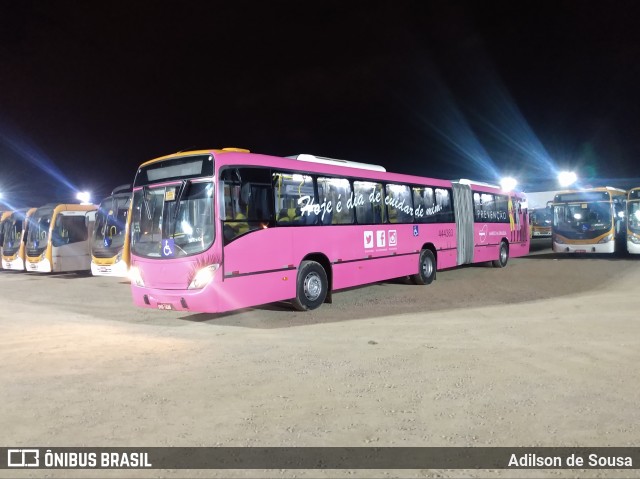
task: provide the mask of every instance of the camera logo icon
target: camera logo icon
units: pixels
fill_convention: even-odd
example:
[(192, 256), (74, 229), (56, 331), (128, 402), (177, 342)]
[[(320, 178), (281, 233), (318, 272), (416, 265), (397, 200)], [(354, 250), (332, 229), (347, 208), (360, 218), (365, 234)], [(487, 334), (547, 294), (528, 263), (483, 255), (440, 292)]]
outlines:
[(39, 467), (39, 449), (8, 449), (7, 454), (7, 467), (21, 467), (25, 468), (32, 467)]

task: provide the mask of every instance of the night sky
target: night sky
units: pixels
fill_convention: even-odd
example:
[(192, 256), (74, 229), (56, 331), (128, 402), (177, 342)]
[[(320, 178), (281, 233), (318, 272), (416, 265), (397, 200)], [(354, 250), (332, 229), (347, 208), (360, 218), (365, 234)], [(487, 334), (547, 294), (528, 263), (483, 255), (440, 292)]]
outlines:
[(526, 191), (556, 189), (555, 178), (558, 169), (575, 168), (585, 185), (640, 186), (640, 2), (636, 1), (394, 1), (143, 1), (104, 2), (0, 0), (0, 187), (4, 201), (16, 206), (37, 206), (50, 201), (71, 201), (75, 188), (92, 190), (97, 201), (121, 183), (130, 183), (140, 162), (185, 149), (239, 147), (260, 153), (282, 155), (305, 153), (383, 165), (391, 171), (441, 178), (471, 178), (495, 183), (501, 175), (516, 176)]

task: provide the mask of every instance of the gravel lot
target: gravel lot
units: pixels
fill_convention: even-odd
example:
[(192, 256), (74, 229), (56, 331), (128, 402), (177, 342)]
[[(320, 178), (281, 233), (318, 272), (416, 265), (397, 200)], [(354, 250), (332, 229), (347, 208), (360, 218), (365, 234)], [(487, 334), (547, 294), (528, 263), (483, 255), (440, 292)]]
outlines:
[[(7, 446), (612, 446), (640, 446), (640, 426), (640, 299), (640, 257), (562, 257), (540, 247), (529, 257), (511, 260), (506, 270), (480, 265), (439, 272), (436, 283), (423, 288), (398, 281), (377, 284), (334, 294), (334, 303), (308, 313), (293, 312), (284, 303), (222, 315), (169, 312), (133, 308), (128, 283), (121, 279), (71, 275), (37, 275), (0, 271), (0, 385), (0, 444)], [(159, 471), (9, 471), (0, 471), (0, 477), (384, 477), (512, 477), (516, 471)], [(575, 477), (579, 471), (519, 471), (518, 477)], [(582, 471), (579, 477), (639, 477), (638, 471)]]

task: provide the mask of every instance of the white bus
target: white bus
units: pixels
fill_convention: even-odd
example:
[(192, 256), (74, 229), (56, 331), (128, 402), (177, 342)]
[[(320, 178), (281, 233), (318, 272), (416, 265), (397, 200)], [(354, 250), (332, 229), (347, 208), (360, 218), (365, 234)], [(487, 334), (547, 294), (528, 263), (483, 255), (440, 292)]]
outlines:
[(52, 272), (89, 271), (91, 259), (90, 242), (97, 206), (93, 205), (65, 204), (49, 204), (37, 209), (31, 217), (27, 235), (25, 267), (27, 271), (45, 273)]

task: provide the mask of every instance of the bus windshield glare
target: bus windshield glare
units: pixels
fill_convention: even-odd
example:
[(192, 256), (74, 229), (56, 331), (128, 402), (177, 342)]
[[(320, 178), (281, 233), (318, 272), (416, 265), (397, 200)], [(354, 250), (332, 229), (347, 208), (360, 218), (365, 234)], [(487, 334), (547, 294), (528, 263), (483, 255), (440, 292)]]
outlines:
[(640, 233), (640, 201), (630, 201), (628, 204), (628, 226), (630, 230), (636, 233)]
[(193, 182), (189, 180), (183, 180), (180, 184), (157, 186), (146, 186), (134, 192), (133, 199), (132, 238), (131, 246), (133, 254), (149, 258), (166, 258), (183, 257), (201, 253), (212, 246), (215, 235), (213, 212), (214, 185), (212, 181)]
[(47, 245), (50, 225), (53, 212), (52, 209), (36, 212), (30, 220), (30, 223), (27, 238), (27, 256), (37, 256), (43, 253)]
[(3, 230), (2, 234), (3, 238), (3, 247), (2, 251), (4, 256), (10, 256), (16, 253), (19, 249), (21, 237), (23, 229), (24, 213), (15, 212), (6, 221), (3, 226)]
[(532, 225), (536, 226), (545, 227), (551, 227), (552, 220), (552, 216), (550, 208), (541, 208), (539, 209), (533, 210), (530, 216)]
[(570, 239), (588, 239), (595, 238), (605, 233), (611, 229), (612, 225), (612, 216), (611, 203), (607, 201), (600, 201), (598, 202), (554, 205), (553, 227), (557, 233)]
[(124, 247), (126, 224), (130, 199), (113, 197), (107, 199), (102, 202), (98, 211), (97, 210), (92, 244), (92, 248), (98, 250), (108, 248), (116, 249)]

